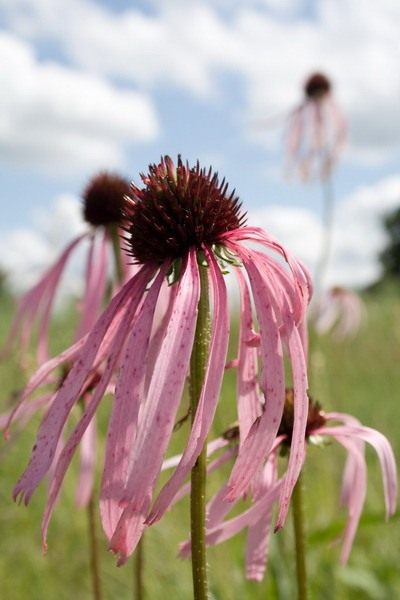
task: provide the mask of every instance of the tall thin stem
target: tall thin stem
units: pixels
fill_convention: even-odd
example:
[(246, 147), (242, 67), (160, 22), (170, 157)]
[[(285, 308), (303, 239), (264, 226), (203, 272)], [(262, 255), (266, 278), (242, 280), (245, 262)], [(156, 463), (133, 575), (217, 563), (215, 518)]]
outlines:
[(94, 496), (92, 493), (87, 507), (89, 547), (90, 557), (90, 569), (92, 580), (93, 596), (93, 600), (102, 600), (103, 597), (100, 573), (100, 562), (96, 524), (96, 517)]
[(124, 276), (121, 251), (120, 247), (121, 243), (121, 239), (119, 235), (118, 228), (115, 224), (109, 227), (109, 232), (111, 239), (113, 250), (115, 270), (115, 279), (117, 283), (122, 283)]
[[(204, 447), (191, 471), (191, 493), (190, 500), (191, 522), (192, 570), (194, 595), (194, 600), (207, 600), (208, 594), (205, 535), (206, 478), (206, 448)], [(201, 287), (195, 337), (190, 366), (190, 400), (192, 424), (194, 419), (203, 383), (206, 367), (210, 335), (210, 312), (209, 301), (208, 270), (206, 266), (199, 265)]]
[(315, 293), (316, 297), (318, 296), (323, 285), (327, 267), (330, 258), (333, 234), (334, 214), (334, 196), (332, 180), (331, 176), (327, 175), (321, 182), (323, 197), (322, 226), (324, 230), (323, 232), (320, 252), (316, 267), (314, 279)]
[(144, 538), (143, 535), (139, 542), (135, 552), (134, 559), (134, 600), (143, 600), (145, 596), (145, 592), (143, 580), (144, 570)]
[(302, 475), (300, 475), (293, 492), (292, 499), (292, 505), (294, 529), (296, 565), (296, 576), (297, 582), (298, 600), (307, 600), (308, 595), (307, 590), (306, 560), (305, 547), (305, 530), (304, 517), (303, 494), (303, 486)]

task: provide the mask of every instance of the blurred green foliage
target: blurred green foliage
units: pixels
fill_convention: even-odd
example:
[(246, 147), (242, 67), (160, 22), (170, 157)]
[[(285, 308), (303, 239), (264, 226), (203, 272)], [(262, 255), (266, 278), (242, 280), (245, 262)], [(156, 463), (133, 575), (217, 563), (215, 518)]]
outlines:
[[(340, 483), (345, 453), (335, 442), (324, 448), (310, 447), (305, 472), (308, 551), (307, 559), (312, 599), (335, 600), (392, 600), (400, 597), (400, 528), (398, 516), (385, 524), (382, 488), (377, 458), (371, 450), (367, 452), (369, 467), (369, 486), (365, 510), (348, 566), (339, 566), (340, 546), (337, 542), (345, 522), (345, 515), (339, 508)], [(0, 446), (1, 487), (0, 492), (0, 567), (1, 597), (7, 600), (86, 600), (92, 598), (88, 571), (88, 551), (86, 513), (75, 506), (76, 461), (67, 477), (50, 529), (48, 554), (43, 558), (40, 546), (40, 522), (45, 500), (46, 485), (42, 484), (28, 508), (16, 506), (11, 499), (11, 489), (26, 463), (39, 419), (35, 419), (27, 429)], [(400, 387), (400, 297), (395, 287), (367, 297), (368, 320), (355, 340), (338, 344), (327, 335), (314, 344), (312, 396), (321, 402), (326, 410), (337, 410), (352, 413), (364, 423), (380, 430), (391, 440), (397, 457), (400, 449), (398, 426), (400, 419), (399, 391)], [(209, 551), (208, 560), (212, 597), (219, 600), (266, 599), (293, 600), (296, 596), (293, 585), (294, 569), (291, 518), (282, 531), (272, 536), (268, 573), (262, 584), (246, 582), (244, 578), (244, 534)], [(175, 600), (191, 599), (191, 576), (189, 563), (176, 558), (178, 543), (188, 537), (188, 503), (184, 501), (147, 532), (145, 540), (147, 599), (162, 599), (169, 596)], [(105, 600), (132, 598), (133, 559), (120, 569), (115, 568), (115, 558), (106, 551), (106, 539), (101, 533), (100, 538)], [(232, 372), (228, 371), (214, 429), (219, 434), (235, 417), (235, 384)], [(24, 384), (25, 376), (11, 360), (0, 365), (2, 407), (6, 408), (11, 392)], [(63, 348), (68, 341), (72, 325), (72, 314), (67, 314), (53, 326), (54, 351)], [(98, 468), (100, 478), (105, 434), (112, 399), (108, 396), (103, 402), (99, 416)], [(0, 338), (4, 339), (10, 320), (12, 308), (10, 300), (5, 297), (1, 302)], [(179, 451), (187, 434), (186, 424), (175, 435), (173, 452)], [(226, 476), (226, 472), (213, 475), (209, 483), (211, 494)]]

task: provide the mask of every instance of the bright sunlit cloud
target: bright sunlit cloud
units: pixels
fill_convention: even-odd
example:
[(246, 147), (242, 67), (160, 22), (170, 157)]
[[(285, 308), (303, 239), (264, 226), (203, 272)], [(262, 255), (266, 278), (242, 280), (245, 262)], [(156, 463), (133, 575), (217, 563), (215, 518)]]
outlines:
[(2, 90), (0, 96), (0, 158), (10, 163), (35, 164), (50, 170), (72, 170), (90, 169), (105, 165), (114, 167), (125, 163), (125, 147), (127, 143), (140, 142), (153, 139), (158, 133), (157, 118), (150, 98), (142, 93), (117, 89), (101, 77), (63, 66), (52, 61), (39, 61), (30, 45), (13, 35), (2, 33), (0, 37), (0, 78)]
[(216, 0), (203, 3), (176, 0), (164, 3), (154, 2), (155, 10), (148, 14), (137, 8), (116, 13), (107, 5), (84, 0), (55, 3), (44, 0), (2, 0), (9, 26), (20, 35), (32, 40), (47, 40), (58, 46), (65, 59), (102, 77), (116, 77), (156, 93), (160, 86), (175, 87), (212, 101), (216, 94), (223, 93), (220, 76), (226, 73), (235, 74), (240, 80), (240, 96), (244, 98), (246, 114), (243, 120), (285, 112), (299, 100), (299, 88), (308, 72), (316, 68), (324, 69), (333, 77), (339, 97), (351, 123), (349, 159), (355, 162), (380, 163), (400, 148), (400, 72), (398, 68), (399, 56), (400, 4), (394, 0), (383, 0), (377, 3), (372, 0), (321, 0), (313, 5), (312, 16), (308, 15), (303, 2), (289, 0), (282, 3), (271, 0), (253, 2), (237, 1), (227, 10), (227, 3)]

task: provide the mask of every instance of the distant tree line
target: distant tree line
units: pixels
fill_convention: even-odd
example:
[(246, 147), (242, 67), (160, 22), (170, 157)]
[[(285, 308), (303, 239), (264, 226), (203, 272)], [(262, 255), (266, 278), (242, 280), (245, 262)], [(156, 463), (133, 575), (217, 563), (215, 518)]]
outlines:
[(387, 234), (388, 239), (386, 248), (380, 253), (380, 261), (383, 268), (383, 278), (393, 277), (397, 278), (400, 277), (400, 207), (385, 216), (383, 223)]

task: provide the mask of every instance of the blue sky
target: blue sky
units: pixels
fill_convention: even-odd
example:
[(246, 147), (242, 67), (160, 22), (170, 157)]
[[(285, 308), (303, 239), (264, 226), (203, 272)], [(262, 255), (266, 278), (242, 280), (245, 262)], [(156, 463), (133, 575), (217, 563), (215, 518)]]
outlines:
[[(384, 241), (378, 222), (384, 212), (400, 203), (400, 180), (398, 172), (400, 153), (400, 85), (399, 56), (400, 6), (397, 0), (335, 0), (306, 1), (296, 0), (206, 0), (202, 2), (174, 0), (145, 2), (76, 0), (0, 0), (0, 80), (3, 92), (0, 101), (1, 250), (5, 269), (16, 269), (23, 229), (48, 239), (52, 213), (59, 216), (58, 205), (76, 201), (88, 178), (99, 169), (116, 169), (133, 180), (164, 152), (213, 165), (237, 190), (247, 209), (312, 266), (318, 249), (320, 201), (319, 185), (286, 181), (283, 175), (283, 152), (284, 116), (301, 100), (301, 85), (309, 72), (319, 68), (333, 77), (336, 97), (349, 123), (349, 141), (335, 172), (338, 232), (335, 241), (336, 257), (331, 266), (330, 283), (363, 284), (376, 277), (378, 267), (374, 257)], [(260, 128), (259, 119), (277, 115), (275, 127)], [(37, 269), (43, 267), (39, 256), (50, 256), (50, 249), (35, 256)], [(76, 226), (76, 214), (65, 228)]]

